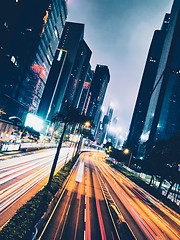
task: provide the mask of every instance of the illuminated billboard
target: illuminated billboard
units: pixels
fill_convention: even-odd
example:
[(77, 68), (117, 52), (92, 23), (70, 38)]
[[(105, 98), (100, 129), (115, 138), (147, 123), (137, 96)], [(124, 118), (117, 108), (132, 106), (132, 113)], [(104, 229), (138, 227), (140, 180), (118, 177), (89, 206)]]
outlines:
[(26, 118), (25, 125), (26, 126), (32, 127), (33, 129), (37, 131), (41, 131), (41, 130), (43, 127), (43, 119), (42, 119), (31, 113), (28, 113)]

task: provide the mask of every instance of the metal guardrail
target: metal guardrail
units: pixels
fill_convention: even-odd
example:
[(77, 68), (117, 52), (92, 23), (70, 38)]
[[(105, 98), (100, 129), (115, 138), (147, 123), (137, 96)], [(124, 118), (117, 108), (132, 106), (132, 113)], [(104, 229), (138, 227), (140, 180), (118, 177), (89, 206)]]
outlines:
[(27, 143), (27, 142), (25, 143), (3, 143), (0, 147), (0, 152), (17, 151), (28, 149), (47, 148), (45, 147), (55, 147), (58, 145), (54, 143), (41, 143), (33, 142)]

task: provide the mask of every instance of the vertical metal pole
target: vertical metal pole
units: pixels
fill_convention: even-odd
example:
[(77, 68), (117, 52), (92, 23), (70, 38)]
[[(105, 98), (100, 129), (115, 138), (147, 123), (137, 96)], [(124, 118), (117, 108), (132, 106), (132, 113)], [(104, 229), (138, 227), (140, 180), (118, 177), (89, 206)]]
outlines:
[(128, 167), (129, 168), (131, 161), (132, 157), (132, 153), (131, 152), (129, 160)]

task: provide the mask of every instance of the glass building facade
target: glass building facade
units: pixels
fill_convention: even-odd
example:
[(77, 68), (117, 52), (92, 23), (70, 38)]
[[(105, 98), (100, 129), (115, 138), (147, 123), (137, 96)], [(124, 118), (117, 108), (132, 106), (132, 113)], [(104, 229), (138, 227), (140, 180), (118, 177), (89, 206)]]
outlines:
[(128, 137), (126, 143), (126, 148), (130, 149), (133, 154), (136, 155), (140, 138), (140, 137), (142, 133), (146, 116), (151, 96), (151, 94), (154, 84), (161, 54), (163, 46), (166, 33), (165, 29), (164, 31), (157, 30), (154, 34), (149, 51), (147, 58), (145, 67), (137, 99), (129, 131)]
[[(65, 0), (58, 0), (52, 1), (48, 0), (16, 1), (7, 1), (2, 4), (0, 12), (3, 17), (3, 33), (0, 38), (1, 39), (0, 70), (0, 85), (3, 92), (4, 105), (3, 106), (8, 115), (15, 115), (19, 117), (23, 120), (26, 116), (27, 112), (31, 112), (36, 113), (44, 90), (47, 79), (61, 34), (67, 15), (67, 8)], [(13, 15), (9, 15), (11, 11)], [(8, 95), (8, 101), (6, 100)]]
[(144, 153), (141, 150), (142, 143), (148, 140), (151, 141), (155, 141), (163, 139), (167, 139), (180, 130), (179, 121), (180, 123), (180, 96), (179, 92), (180, 68), (180, 29), (180, 1), (174, 1), (170, 16), (169, 23), (165, 40), (161, 57), (154, 86), (148, 110), (143, 131), (141, 138), (141, 142), (140, 149), (138, 154), (141, 158)]
[(104, 99), (108, 84), (110, 80), (110, 75), (108, 67), (104, 65), (97, 65), (95, 70), (91, 85), (90, 89), (90, 93), (91, 95), (89, 104), (87, 112), (87, 116), (93, 117), (95, 126), (97, 127), (100, 119), (101, 108), (103, 103)]
[(63, 103), (67, 102), (67, 101), (73, 106), (71, 107), (77, 108), (81, 97), (82, 92), (85, 79), (87, 75), (89, 63), (91, 56), (92, 53), (88, 46), (84, 40), (82, 40), (79, 45), (79, 46), (75, 60), (73, 66), (68, 83), (65, 93), (64, 100), (63, 98)]
[(166, 33), (168, 29), (170, 18), (170, 14), (166, 14), (162, 25), (161, 30), (156, 30), (154, 33), (148, 54), (143, 74), (140, 87), (133, 114), (130, 127), (128, 136), (125, 144), (126, 148), (129, 148), (131, 152), (132, 152), (134, 156), (137, 154), (138, 146), (139, 148), (140, 138), (143, 130), (146, 117), (151, 97), (153, 89), (160, 60), (164, 43), (165, 39)]
[(93, 76), (93, 72), (92, 72), (90, 64), (88, 64), (88, 68), (86, 77), (83, 88), (80, 100), (78, 106), (79, 112), (82, 113), (86, 114), (89, 103), (90, 98), (89, 100), (90, 95), (89, 97), (89, 92)]
[[(75, 23), (71, 22), (66, 22), (60, 40), (55, 56), (53, 63), (42, 98), (39, 107), (38, 111), (38, 115), (49, 120), (51, 120), (55, 113), (61, 111), (61, 110), (66, 99), (72, 100), (74, 96), (73, 88), (76, 89), (79, 79), (78, 78), (80, 74), (81, 68), (80, 66), (83, 65), (85, 54), (80, 54), (84, 51), (79, 51), (80, 45), (83, 41), (84, 35), (84, 24)], [(80, 55), (80, 58), (76, 58)]]

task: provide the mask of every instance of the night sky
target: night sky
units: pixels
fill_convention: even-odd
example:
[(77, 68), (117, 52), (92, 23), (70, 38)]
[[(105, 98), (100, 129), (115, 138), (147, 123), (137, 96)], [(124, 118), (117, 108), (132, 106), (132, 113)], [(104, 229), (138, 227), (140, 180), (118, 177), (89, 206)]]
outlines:
[(173, 0), (90, 0), (69, 0), (68, 5), (68, 21), (76, 22), (85, 24), (85, 40), (92, 51), (91, 63), (92, 69), (95, 69), (96, 64), (101, 64), (109, 66), (111, 77), (104, 103), (106, 111), (111, 102), (115, 108), (114, 118), (116, 115), (119, 119), (119, 126), (123, 129), (123, 133), (128, 131), (135, 104), (146, 59), (154, 30), (160, 29), (165, 13), (170, 12)]

